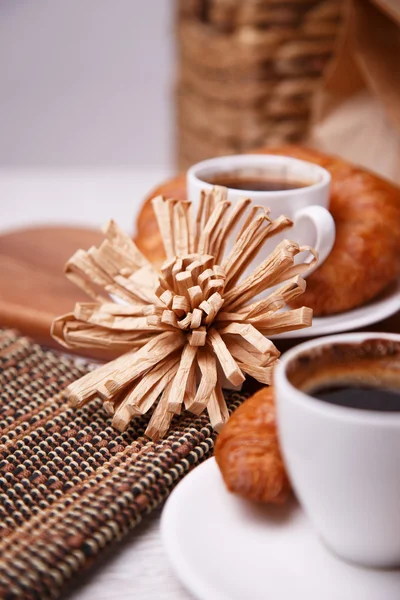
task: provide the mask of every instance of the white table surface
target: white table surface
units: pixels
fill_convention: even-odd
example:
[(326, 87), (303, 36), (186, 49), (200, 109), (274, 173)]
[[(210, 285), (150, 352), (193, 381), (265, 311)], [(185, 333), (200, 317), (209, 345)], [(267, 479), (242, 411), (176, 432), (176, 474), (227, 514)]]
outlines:
[[(0, 170), (0, 231), (46, 223), (76, 224), (99, 227), (112, 217), (128, 232), (132, 232), (136, 215), (143, 198), (150, 189), (168, 176), (167, 172), (155, 169), (137, 171), (133, 170), (52, 170), (48, 171), (34, 170)], [(126, 600), (190, 600), (191, 596), (183, 588), (172, 573), (161, 542), (159, 529), (160, 515), (159, 511), (148, 517), (119, 544), (108, 550), (91, 570), (77, 579), (65, 597), (69, 600), (107, 600), (111, 599)]]

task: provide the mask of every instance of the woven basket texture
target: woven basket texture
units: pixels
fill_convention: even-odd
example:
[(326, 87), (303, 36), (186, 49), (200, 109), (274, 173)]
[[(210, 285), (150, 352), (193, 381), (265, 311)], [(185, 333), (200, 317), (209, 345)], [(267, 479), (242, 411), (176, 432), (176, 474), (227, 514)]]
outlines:
[(217, 0), (182, 0), (178, 2), (177, 31), (179, 65), (176, 89), (177, 152), (179, 166), (183, 169), (197, 161), (212, 156), (244, 152), (256, 147), (301, 141), (308, 134), (313, 99), (329, 62), (334, 55), (342, 27), (344, 0)]

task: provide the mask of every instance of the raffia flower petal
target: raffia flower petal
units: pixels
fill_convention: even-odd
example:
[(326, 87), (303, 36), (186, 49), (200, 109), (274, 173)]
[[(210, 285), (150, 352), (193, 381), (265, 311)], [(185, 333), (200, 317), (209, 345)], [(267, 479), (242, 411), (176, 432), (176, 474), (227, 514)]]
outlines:
[[(195, 219), (190, 203), (157, 197), (153, 203), (167, 258), (160, 272), (144, 257), (130, 238), (112, 221), (106, 226), (104, 243), (87, 251), (78, 250), (66, 264), (66, 275), (92, 298), (91, 302), (77, 303), (73, 312), (54, 320), (51, 334), (66, 348), (111, 348), (121, 354), (116, 359), (95, 369), (66, 388), (71, 405), (80, 407), (95, 397), (103, 397), (105, 410), (112, 418), (112, 425), (123, 432), (134, 417), (154, 410), (145, 434), (157, 440), (166, 434), (174, 415), (185, 409), (197, 415), (207, 409), (213, 427), (218, 430), (229, 417), (222, 389), (223, 378), (238, 387), (248, 374), (266, 385), (270, 383), (279, 352), (266, 336), (310, 326), (313, 312), (305, 307), (296, 310), (282, 311), (285, 305), (305, 291), (305, 282), (301, 275), (314, 266), (317, 256), (313, 249), (285, 240), (248, 275), (244, 274), (268, 239), (293, 225), (284, 215), (272, 221), (267, 210), (251, 204), (251, 199), (244, 198), (231, 208), (226, 189), (216, 187), (210, 192), (203, 192)], [(295, 258), (304, 251), (312, 252), (312, 263), (298, 263)], [(228, 238), (234, 235), (241, 223), (241, 228), (227, 253)]]

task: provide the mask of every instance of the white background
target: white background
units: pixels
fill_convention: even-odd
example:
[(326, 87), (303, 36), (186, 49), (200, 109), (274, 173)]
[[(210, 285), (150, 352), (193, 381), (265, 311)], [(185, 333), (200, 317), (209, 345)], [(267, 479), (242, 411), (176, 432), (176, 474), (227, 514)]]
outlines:
[(174, 79), (173, 0), (0, 0), (0, 166), (26, 167), (69, 166), (155, 166), (164, 168), (172, 165), (173, 115), (172, 99)]
[(112, 217), (129, 232), (133, 230), (136, 215), (143, 198), (149, 190), (173, 172), (174, 156), (173, 96), (174, 84), (174, 0), (0, 0), (0, 231), (44, 223), (60, 223), (99, 227)]

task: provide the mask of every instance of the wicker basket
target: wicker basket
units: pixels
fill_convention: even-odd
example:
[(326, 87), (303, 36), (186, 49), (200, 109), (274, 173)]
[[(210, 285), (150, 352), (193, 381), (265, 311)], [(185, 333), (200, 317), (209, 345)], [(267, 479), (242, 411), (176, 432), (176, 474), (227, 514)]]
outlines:
[(177, 91), (178, 159), (181, 168), (210, 156), (247, 151), (258, 146), (303, 140), (309, 128), (311, 100), (329, 60), (333, 55), (342, 19), (343, 0), (216, 0), (181, 0), (178, 4), (178, 32), (179, 69)]

